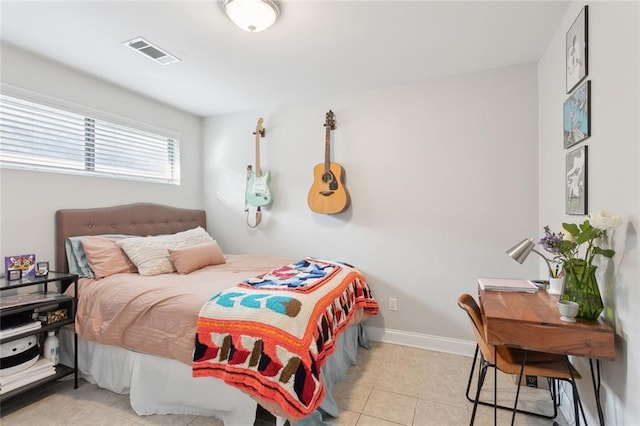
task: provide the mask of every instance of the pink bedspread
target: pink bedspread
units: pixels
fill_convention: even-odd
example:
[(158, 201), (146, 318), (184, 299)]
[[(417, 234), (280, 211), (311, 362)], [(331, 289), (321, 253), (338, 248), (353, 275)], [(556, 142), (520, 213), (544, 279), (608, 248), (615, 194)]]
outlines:
[(215, 293), (226, 289), (242, 281), (292, 262), (291, 258), (249, 255), (226, 255), (227, 260), (225, 264), (207, 267), (186, 275), (168, 274), (149, 277), (136, 274), (118, 274), (100, 280), (80, 279), (76, 324), (76, 331), (82, 339), (126, 348), (135, 351), (177, 360), (191, 367), (198, 313), (205, 302)]

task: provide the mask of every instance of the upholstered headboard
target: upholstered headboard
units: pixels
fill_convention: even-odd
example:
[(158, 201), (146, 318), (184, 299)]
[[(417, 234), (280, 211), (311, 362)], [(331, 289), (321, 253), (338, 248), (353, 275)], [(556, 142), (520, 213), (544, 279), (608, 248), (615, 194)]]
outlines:
[(206, 229), (206, 215), (204, 210), (186, 209), (151, 203), (136, 203), (132, 204), (103, 208), (81, 209), (68, 209), (58, 210), (55, 215), (56, 271), (67, 272), (68, 267), (65, 249), (65, 239), (72, 236), (111, 234), (122, 234), (142, 236), (176, 233), (200, 226)]

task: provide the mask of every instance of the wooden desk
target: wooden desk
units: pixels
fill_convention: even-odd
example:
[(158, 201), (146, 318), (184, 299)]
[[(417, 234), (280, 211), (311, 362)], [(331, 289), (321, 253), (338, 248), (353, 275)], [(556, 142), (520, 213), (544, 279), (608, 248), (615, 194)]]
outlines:
[(545, 290), (535, 293), (488, 291), (479, 290), (480, 300), (485, 327), (485, 337), (490, 344), (511, 346), (531, 350), (586, 357), (613, 360), (615, 356), (614, 335), (613, 329), (601, 320), (595, 321), (577, 320), (574, 324), (561, 321), (557, 306), (558, 296), (550, 295)]
[[(615, 355), (614, 330), (601, 320), (594, 321), (578, 320), (574, 323), (561, 322), (557, 306), (559, 297), (540, 291), (536, 293), (489, 291), (479, 289), (480, 304), (485, 326), (485, 337), (490, 344), (510, 346), (530, 350), (586, 357), (589, 359), (600, 425), (604, 425), (604, 418), (600, 398), (600, 359), (614, 360)], [(592, 359), (596, 359), (597, 377), (594, 371)]]

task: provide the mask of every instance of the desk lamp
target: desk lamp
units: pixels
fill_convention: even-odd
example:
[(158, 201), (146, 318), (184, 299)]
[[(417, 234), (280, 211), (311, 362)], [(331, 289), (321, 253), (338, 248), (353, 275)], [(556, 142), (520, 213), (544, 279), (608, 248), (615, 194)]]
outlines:
[(522, 264), (531, 252), (533, 252), (537, 254), (544, 259), (547, 264), (550, 275), (550, 277), (553, 277), (553, 271), (551, 267), (550, 261), (546, 257), (536, 250), (534, 249), (535, 245), (534, 241), (531, 239), (524, 239), (506, 252), (511, 258)]

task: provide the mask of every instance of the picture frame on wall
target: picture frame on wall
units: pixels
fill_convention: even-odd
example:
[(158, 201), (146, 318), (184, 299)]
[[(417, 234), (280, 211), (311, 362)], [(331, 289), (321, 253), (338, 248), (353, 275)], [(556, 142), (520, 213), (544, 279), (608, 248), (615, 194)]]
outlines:
[(565, 51), (566, 57), (566, 93), (568, 94), (587, 76), (588, 72), (588, 6), (584, 6), (571, 26), (566, 35), (566, 47)]
[(566, 154), (566, 214), (579, 215), (587, 214), (588, 166), (588, 146), (582, 146)]
[(575, 90), (563, 104), (563, 124), (564, 148), (568, 148), (586, 139), (591, 136), (591, 119), (590, 115), (591, 105), (591, 81), (587, 80)]

